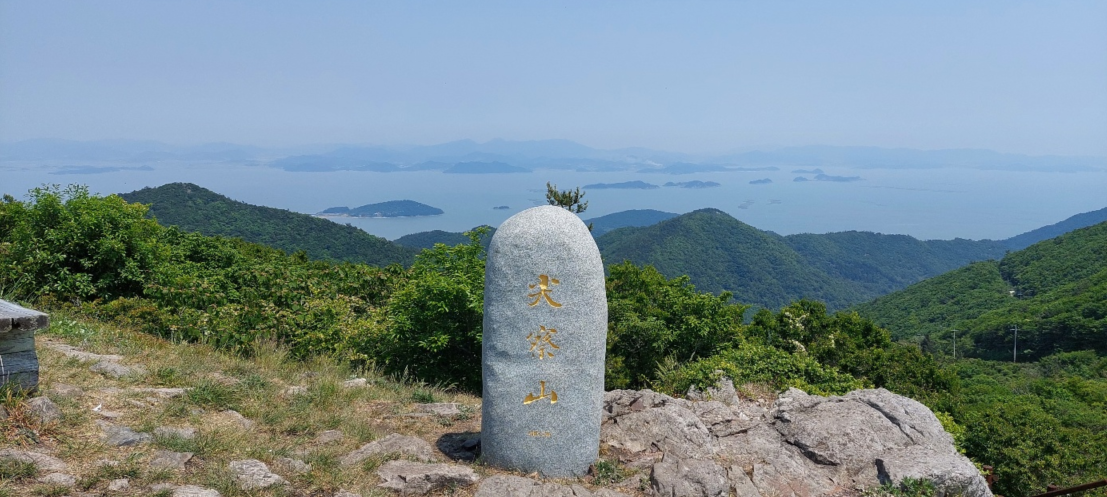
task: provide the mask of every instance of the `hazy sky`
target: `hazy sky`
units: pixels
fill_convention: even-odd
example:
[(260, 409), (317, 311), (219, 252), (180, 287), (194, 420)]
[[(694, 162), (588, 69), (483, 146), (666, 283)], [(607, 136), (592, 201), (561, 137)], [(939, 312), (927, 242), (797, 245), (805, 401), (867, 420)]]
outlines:
[(822, 144), (925, 148), (985, 148), (1020, 153), (1107, 156), (1107, 2), (1097, 1), (755, 2), (434, 2), (328, 1), (294, 2), (16, 1), (0, 0), (0, 142), (45, 137), (76, 139), (152, 139), (182, 144), (215, 141), (268, 145), (319, 143), (434, 143), (459, 139), (569, 139), (600, 148), (639, 146), (691, 152), (722, 152), (757, 146)]

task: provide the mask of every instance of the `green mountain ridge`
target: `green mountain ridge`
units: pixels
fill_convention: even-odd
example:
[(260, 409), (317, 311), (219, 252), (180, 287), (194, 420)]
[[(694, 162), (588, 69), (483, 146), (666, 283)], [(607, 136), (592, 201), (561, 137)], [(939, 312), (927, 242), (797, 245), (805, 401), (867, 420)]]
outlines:
[(607, 265), (629, 260), (637, 264), (651, 264), (670, 278), (687, 274), (698, 289), (712, 292), (731, 291), (737, 301), (775, 308), (800, 298), (823, 300), (831, 308), (841, 308), (868, 300), (974, 261), (1002, 256), (1004, 249), (998, 242), (965, 240), (921, 241), (905, 235), (887, 235), (857, 231), (823, 234), (809, 234), (782, 236), (752, 227), (716, 209), (702, 209), (648, 227), (617, 229), (596, 239)]
[(311, 259), (357, 262), (380, 266), (396, 263), (410, 265), (418, 251), (367, 233), (355, 227), (281, 209), (252, 205), (237, 201), (191, 183), (172, 183), (153, 188), (147, 188), (119, 195), (126, 201), (151, 205), (148, 216), (156, 218), (161, 225), (178, 227), (182, 230), (212, 236), (234, 237), (280, 249), (290, 253), (303, 249)]
[(1009, 254), (999, 261), (982, 262), (958, 269), (855, 307), (858, 312), (890, 330), (895, 338), (919, 340), (926, 346), (939, 348), (948, 354), (953, 349), (953, 329), (957, 329), (957, 347), (961, 354), (992, 359), (1013, 359), (1015, 330), (1018, 326), (1018, 359), (1029, 360), (1059, 352), (1093, 349), (1101, 353), (1107, 351), (1107, 221), (1096, 225), (1076, 230)]
[(1020, 250), (1041, 241), (1056, 237), (1073, 230), (1097, 224), (1107, 220), (1107, 207), (1098, 210), (1077, 214), (1057, 223), (1032, 230), (1022, 234), (1003, 240), (1002, 243), (1012, 250)]

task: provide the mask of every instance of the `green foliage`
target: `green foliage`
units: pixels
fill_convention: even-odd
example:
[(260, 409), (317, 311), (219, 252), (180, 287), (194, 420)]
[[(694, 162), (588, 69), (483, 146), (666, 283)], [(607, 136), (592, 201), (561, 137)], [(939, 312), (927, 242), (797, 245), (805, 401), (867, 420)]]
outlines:
[(349, 224), (344, 225), (312, 216), (274, 208), (252, 205), (236, 201), (193, 184), (185, 183), (173, 183), (154, 188), (148, 188), (121, 195), (127, 201), (149, 205), (149, 214), (164, 226), (177, 226), (183, 231), (238, 238), (280, 249), (289, 253), (303, 250), (310, 259), (352, 262), (381, 266), (397, 263), (409, 265), (417, 252), (367, 233)]
[(581, 201), (585, 193), (580, 191), (579, 187), (574, 190), (559, 191), (556, 186), (547, 181), (547, 191), (546, 198), (549, 205), (558, 206), (578, 214), (584, 212), (588, 206), (588, 201)]
[(657, 383), (661, 390), (673, 392), (685, 392), (691, 386), (705, 387), (715, 384), (723, 374), (738, 383), (764, 383), (777, 390), (795, 387), (812, 394), (827, 395), (843, 394), (855, 389), (868, 387), (867, 383), (835, 369), (821, 365), (812, 357), (802, 354), (795, 354), (773, 347), (752, 343), (748, 343), (693, 362), (660, 377)]
[(376, 360), (388, 372), (395, 374), (406, 372), (424, 381), (440, 384), (454, 384), (467, 391), (481, 391), (481, 346), (483, 319), (484, 266), (485, 251), (481, 241), (486, 229), (479, 228), (469, 233), (470, 243), (451, 247), (440, 244), (418, 256), (405, 283), (392, 294), (387, 304), (387, 327), (378, 331), (371, 349)]
[(887, 483), (878, 488), (874, 491), (866, 492), (865, 495), (871, 497), (934, 497), (937, 493), (937, 489), (935, 483), (929, 480), (912, 478), (908, 477), (903, 479), (899, 484)]
[(593, 484), (600, 486), (605, 486), (617, 483), (627, 478), (631, 474), (628, 470), (619, 465), (617, 461), (611, 461), (604, 459), (600, 459), (593, 465)]
[(725, 293), (719, 296), (696, 292), (686, 276), (669, 280), (651, 266), (638, 267), (630, 263), (623, 263), (611, 267), (606, 283), (609, 319), (605, 383), (608, 389), (639, 387), (647, 385), (659, 362), (667, 358), (680, 362), (711, 356), (736, 339), (746, 306), (729, 304), (730, 295)]
[(1107, 359), (1088, 351), (1047, 356), (1039, 364), (1020, 364), (1000, 363), (971, 359), (958, 362), (955, 367), (962, 379), (962, 404), (956, 422), (965, 428), (963, 444), (966, 454), (976, 462), (994, 466), (997, 479), (996, 493), (1013, 496), (1032, 495), (1044, 490), (1047, 485), (1073, 486), (1102, 478), (1107, 472), (1107, 393)]
[(1002, 261), (977, 263), (857, 307), (860, 313), (890, 328), (896, 337), (920, 340), (927, 335), (936, 345), (935, 350), (947, 354), (952, 353), (953, 328), (958, 330), (958, 354), (1000, 360), (1011, 359), (1014, 346), (1014, 327), (1018, 325), (1019, 359), (1029, 361), (1063, 351), (1091, 349), (1107, 353), (1107, 223), (1100, 223), (1007, 255)]
[(11, 458), (0, 459), (0, 481), (11, 480), (17, 481), (30, 479), (34, 477), (37, 471), (36, 465), (32, 462), (25, 462)]
[(146, 210), (143, 206), (128, 204), (117, 196), (97, 197), (89, 194), (87, 188), (73, 185), (62, 190), (58, 185), (31, 189), (28, 203), (19, 202), (7, 196), (0, 207), (0, 288), (17, 289), (14, 295), (23, 298), (49, 294), (63, 300), (84, 300), (95, 297), (110, 298), (140, 294), (151, 273), (168, 255), (167, 249), (156, 241), (161, 229), (155, 222), (143, 219)]

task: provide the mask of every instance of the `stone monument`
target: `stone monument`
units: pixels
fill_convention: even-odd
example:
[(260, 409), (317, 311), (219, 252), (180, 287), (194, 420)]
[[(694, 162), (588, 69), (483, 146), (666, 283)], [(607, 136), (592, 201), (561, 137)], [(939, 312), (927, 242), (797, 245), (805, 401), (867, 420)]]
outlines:
[(0, 387), (11, 384), (22, 390), (33, 391), (37, 389), (39, 378), (39, 365), (35, 347), (35, 332), (48, 327), (49, 319), (46, 314), (25, 308), (11, 302), (0, 300)]
[(603, 396), (607, 323), (607, 307), (603, 266), (596, 243), (585, 225), (576, 215), (556, 206), (540, 206), (523, 211), (506, 220), (496, 232), (489, 246), (486, 267), (483, 339), (482, 459), (489, 465), (552, 477), (583, 476), (598, 455)]

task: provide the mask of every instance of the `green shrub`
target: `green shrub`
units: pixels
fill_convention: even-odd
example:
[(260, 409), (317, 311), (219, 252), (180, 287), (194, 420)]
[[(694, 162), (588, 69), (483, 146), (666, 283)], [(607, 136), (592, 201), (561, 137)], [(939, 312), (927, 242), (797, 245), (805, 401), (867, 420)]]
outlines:
[(730, 294), (725, 292), (718, 296), (705, 292), (697, 292), (687, 276), (669, 280), (651, 266), (638, 267), (628, 261), (611, 267), (606, 283), (609, 317), (605, 382), (607, 389), (640, 388), (650, 383), (659, 364), (667, 360), (682, 363), (711, 356), (735, 342), (739, 337), (743, 315), (748, 306), (729, 304)]
[(481, 345), (483, 320), (484, 264), (485, 250), (480, 240), (488, 228), (480, 228), (467, 233), (471, 243), (450, 247), (440, 244), (417, 255), (406, 282), (390, 296), (386, 309), (386, 326), (374, 331), (375, 343), (368, 344), (370, 354), (387, 373), (409, 375), (432, 384), (453, 385), (470, 392), (479, 392), (481, 388)]
[(128, 204), (117, 196), (98, 197), (90, 195), (86, 187), (73, 185), (63, 189), (56, 185), (32, 189), (27, 202), (20, 202), (7, 195), (0, 205), (0, 288), (19, 288), (20, 297), (29, 298), (52, 294), (62, 300), (81, 300), (140, 295), (152, 272), (169, 256), (168, 247), (160, 243), (158, 238), (163, 229), (156, 222), (144, 218), (147, 208), (140, 204)]
[(702, 388), (714, 385), (723, 374), (737, 383), (765, 383), (778, 390), (795, 387), (809, 393), (823, 395), (837, 395), (868, 386), (864, 381), (820, 364), (809, 356), (790, 353), (780, 349), (759, 344), (749, 343), (719, 353), (713, 356), (690, 363), (663, 375), (655, 385), (660, 390), (682, 395), (692, 384)]

